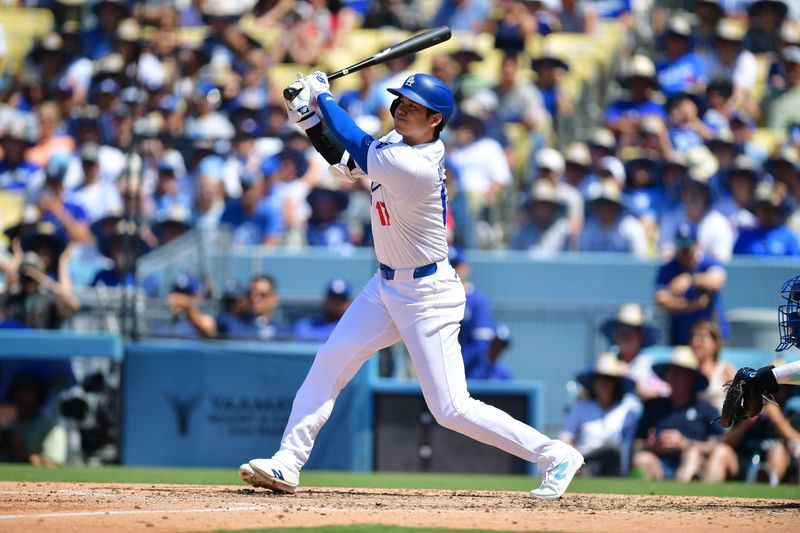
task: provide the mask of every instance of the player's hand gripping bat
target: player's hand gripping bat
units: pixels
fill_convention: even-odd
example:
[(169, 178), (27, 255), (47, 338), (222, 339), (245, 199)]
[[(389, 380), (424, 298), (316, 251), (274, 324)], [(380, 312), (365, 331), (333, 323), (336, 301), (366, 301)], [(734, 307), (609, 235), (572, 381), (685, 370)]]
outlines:
[[(428, 48), (450, 39), (451, 35), (451, 29), (447, 26), (439, 26), (439, 27), (423, 32), (397, 44), (377, 53), (372, 56), (357, 63), (328, 75), (328, 80), (331, 81), (372, 66), (384, 63), (392, 59), (414, 53)], [(296, 96), (297, 90), (286, 88), (283, 93), (286, 100), (291, 101)]]

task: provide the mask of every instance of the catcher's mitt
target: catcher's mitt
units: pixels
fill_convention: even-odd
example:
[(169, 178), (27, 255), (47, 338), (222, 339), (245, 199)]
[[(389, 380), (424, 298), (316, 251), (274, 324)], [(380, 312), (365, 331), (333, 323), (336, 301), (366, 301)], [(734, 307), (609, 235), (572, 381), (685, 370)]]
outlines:
[(759, 415), (764, 405), (769, 399), (764, 393), (764, 389), (754, 382), (758, 372), (750, 367), (743, 367), (737, 371), (734, 378), (724, 385), (726, 396), (724, 400), (720, 421), (723, 428), (729, 428), (738, 421)]

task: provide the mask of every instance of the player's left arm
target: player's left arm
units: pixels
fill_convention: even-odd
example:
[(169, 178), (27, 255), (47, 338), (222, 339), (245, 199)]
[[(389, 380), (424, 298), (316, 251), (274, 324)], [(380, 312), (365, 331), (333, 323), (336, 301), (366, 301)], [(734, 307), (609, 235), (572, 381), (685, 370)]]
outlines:
[(330, 92), (330, 86), (326, 75), (319, 70), (304, 78), (310, 89), (312, 97), (315, 101), (328, 127), (336, 139), (353, 158), (360, 168), (367, 174), (367, 157), (369, 146), (375, 139), (361, 129), (347, 112), (338, 105)]

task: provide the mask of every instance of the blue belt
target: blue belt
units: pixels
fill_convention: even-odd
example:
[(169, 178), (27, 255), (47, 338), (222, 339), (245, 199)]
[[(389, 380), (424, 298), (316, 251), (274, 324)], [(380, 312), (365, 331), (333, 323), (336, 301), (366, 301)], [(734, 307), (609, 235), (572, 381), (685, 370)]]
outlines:
[[(437, 263), (432, 263), (414, 269), (413, 274), (414, 279), (425, 277), (434, 274), (437, 270)], [(395, 269), (381, 263), (379, 264), (381, 276), (387, 281), (395, 279)]]

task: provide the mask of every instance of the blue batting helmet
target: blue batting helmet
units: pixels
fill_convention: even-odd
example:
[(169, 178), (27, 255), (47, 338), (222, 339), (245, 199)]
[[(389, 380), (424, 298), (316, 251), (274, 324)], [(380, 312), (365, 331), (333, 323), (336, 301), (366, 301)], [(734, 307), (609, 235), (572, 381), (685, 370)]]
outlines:
[(443, 115), (442, 126), (446, 124), (453, 114), (455, 107), (454, 97), (450, 89), (444, 82), (433, 76), (427, 74), (417, 73), (408, 77), (400, 88), (392, 88), (386, 89), (392, 94), (399, 96), (404, 96), (410, 100), (426, 107)]
[(786, 281), (782, 287), (781, 294), (786, 303), (779, 306), (779, 326), (780, 342), (775, 351), (782, 351), (792, 346), (796, 346), (800, 347), (800, 276), (796, 276)]

